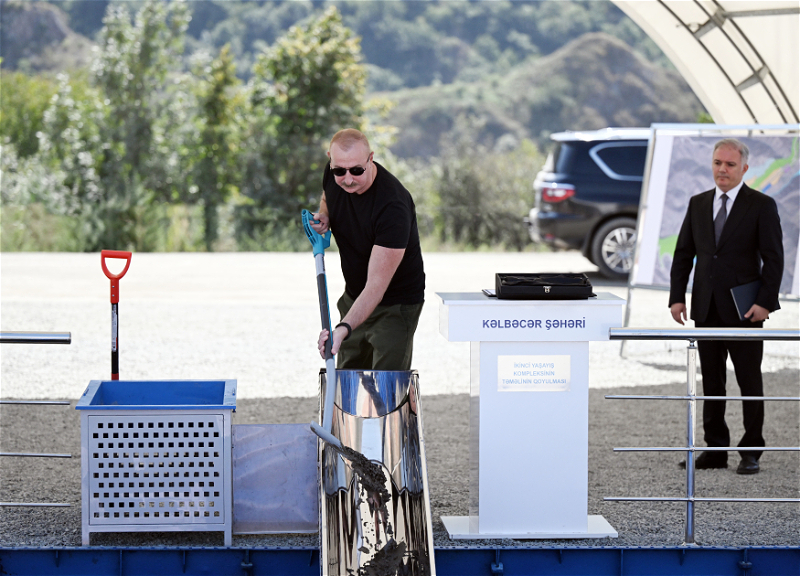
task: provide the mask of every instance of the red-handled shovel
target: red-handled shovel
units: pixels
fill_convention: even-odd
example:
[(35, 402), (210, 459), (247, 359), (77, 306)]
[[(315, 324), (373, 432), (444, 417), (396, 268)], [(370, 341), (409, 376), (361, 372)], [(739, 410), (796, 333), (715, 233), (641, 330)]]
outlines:
[[(111, 303), (112, 323), (111, 362), (112, 365), (111, 374), (111, 380), (119, 380), (119, 358), (118, 335), (118, 318), (119, 286), (121, 278), (125, 275), (130, 265), (132, 253), (127, 251), (103, 250), (101, 253), (101, 264), (103, 272), (110, 280), (110, 299)], [(112, 274), (106, 266), (106, 258), (114, 258), (127, 260), (121, 273), (116, 274)]]

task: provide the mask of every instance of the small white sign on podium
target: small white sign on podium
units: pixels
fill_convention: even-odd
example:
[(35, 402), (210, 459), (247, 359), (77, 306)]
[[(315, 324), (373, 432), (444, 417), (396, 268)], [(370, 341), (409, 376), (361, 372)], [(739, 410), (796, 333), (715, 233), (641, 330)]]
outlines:
[(537, 356), (523, 355), (501, 355), (497, 357), (498, 384), (498, 392), (568, 391), (570, 380), (570, 355)]
[(441, 293), (440, 298), (440, 333), (450, 341), (471, 341), (470, 468), (470, 516), (441, 518), (452, 539), (514, 538), (519, 539), (544, 539), (617, 537), (617, 533), (602, 516), (588, 516), (588, 408), (589, 340), (608, 340), (608, 328), (621, 326), (624, 300), (605, 292), (587, 300), (498, 300), (479, 293)]

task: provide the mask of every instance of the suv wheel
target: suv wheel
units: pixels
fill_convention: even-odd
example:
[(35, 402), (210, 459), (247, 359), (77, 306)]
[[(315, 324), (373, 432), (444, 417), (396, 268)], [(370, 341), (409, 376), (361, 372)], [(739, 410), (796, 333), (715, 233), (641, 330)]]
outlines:
[(593, 262), (599, 267), (601, 273), (605, 276), (612, 279), (625, 279), (631, 270), (633, 262), (636, 234), (636, 221), (628, 217), (619, 217), (608, 221), (599, 228), (592, 239), (591, 253)]

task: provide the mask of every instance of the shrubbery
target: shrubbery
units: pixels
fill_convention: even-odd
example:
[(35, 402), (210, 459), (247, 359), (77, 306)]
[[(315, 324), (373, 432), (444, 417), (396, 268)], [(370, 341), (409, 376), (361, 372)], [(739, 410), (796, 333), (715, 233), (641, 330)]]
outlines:
[(224, 46), (216, 55), (197, 53), (188, 71), (183, 69), (183, 49), (189, 18), (185, 3), (148, 1), (133, 18), (123, 5), (110, 4), (98, 37), (99, 48), (89, 74), (61, 75), (54, 81), (16, 73), (4, 76), (0, 136), (2, 140), (2, 250), (95, 251), (105, 248), (138, 250), (292, 250), (308, 248), (300, 226), (300, 209), (318, 206), (327, 141), (336, 130), (353, 125), (369, 134), (378, 160), (399, 176), (416, 199), (421, 232), (428, 246), (455, 248), (503, 247), (520, 250), (528, 243), (521, 219), (532, 199), (531, 179), (542, 160), (531, 142), (505, 143), (504, 149), (487, 149), (471, 141), (471, 119), (463, 118), (443, 139), (441, 157), (404, 162), (388, 153), (392, 129), (366, 117), (369, 110), (377, 119), (390, 103), (365, 100), (367, 75), (358, 40), (343, 24), (339, 12), (332, 7), (292, 28), (256, 59), (246, 84), (237, 77), (232, 51)]

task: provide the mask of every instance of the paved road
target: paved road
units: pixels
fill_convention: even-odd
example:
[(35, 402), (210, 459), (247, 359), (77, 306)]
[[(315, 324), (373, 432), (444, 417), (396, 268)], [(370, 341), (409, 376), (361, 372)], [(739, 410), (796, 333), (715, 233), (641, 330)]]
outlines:
[[(236, 378), (241, 398), (308, 397), (317, 395), (317, 374), (323, 363), (316, 351), (319, 318), (313, 258), (310, 253), (134, 254), (129, 272), (121, 282), (120, 317), (120, 372), (123, 379), (203, 379)], [(71, 331), (73, 338), (70, 346), (5, 345), (0, 347), (2, 398), (78, 398), (90, 380), (110, 377), (110, 321), (109, 282), (101, 271), (99, 254), (43, 253), (0, 253), (0, 328), (5, 331)], [(466, 292), (494, 286), (494, 272), (586, 272), (597, 290), (628, 298), (627, 285), (602, 279), (594, 266), (576, 252), (542, 253), (425, 253), (428, 291), (415, 342), (414, 364), (426, 394), (466, 393), (469, 389), (469, 345), (448, 342), (438, 333), (438, 292)], [(621, 359), (619, 342), (590, 343), (590, 386), (596, 388), (685, 382), (685, 345), (659, 342), (630, 343)], [(674, 327), (666, 306), (666, 292), (637, 289), (632, 293), (630, 327)], [(765, 370), (797, 369), (800, 346), (796, 343), (767, 342)], [(336, 252), (326, 255), (329, 290), (333, 302), (344, 288)], [(798, 304), (790, 301), (770, 322), (772, 328), (798, 328)]]

